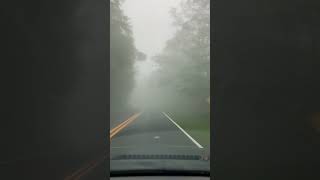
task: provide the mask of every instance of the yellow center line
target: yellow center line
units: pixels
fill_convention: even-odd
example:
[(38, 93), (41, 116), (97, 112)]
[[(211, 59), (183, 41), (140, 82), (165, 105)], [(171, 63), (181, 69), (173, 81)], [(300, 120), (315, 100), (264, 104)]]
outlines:
[(112, 137), (113, 137), (119, 132), (126, 127), (133, 121), (138, 118), (141, 114), (141, 112), (139, 113), (137, 113), (128, 118), (128, 119), (117, 126), (110, 131), (110, 139), (112, 139)]
[(122, 126), (127, 122), (130, 120), (130, 116), (128, 119), (118, 125), (110, 131), (110, 134), (114, 132), (114, 131), (118, 129)]

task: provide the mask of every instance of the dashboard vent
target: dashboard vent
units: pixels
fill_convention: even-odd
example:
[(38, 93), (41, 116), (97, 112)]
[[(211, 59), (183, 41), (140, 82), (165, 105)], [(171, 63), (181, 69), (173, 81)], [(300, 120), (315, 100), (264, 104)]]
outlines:
[(111, 158), (111, 160), (118, 160), (135, 159), (166, 159), (183, 160), (202, 160), (203, 158), (201, 156), (197, 155), (121, 155)]

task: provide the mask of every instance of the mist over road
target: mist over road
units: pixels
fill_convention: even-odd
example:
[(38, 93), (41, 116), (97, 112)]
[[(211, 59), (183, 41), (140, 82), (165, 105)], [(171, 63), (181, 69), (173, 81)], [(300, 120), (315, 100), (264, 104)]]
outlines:
[(114, 136), (112, 137), (110, 143), (111, 153), (111, 159), (113, 155), (122, 154), (174, 154), (176, 149), (189, 149), (196, 150), (200, 154), (205, 152), (209, 153), (209, 147), (204, 147), (198, 142), (196, 138), (190, 135), (177, 123), (170, 117), (169, 113), (158, 111), (145, 111), (138, 117), (126, 126)]

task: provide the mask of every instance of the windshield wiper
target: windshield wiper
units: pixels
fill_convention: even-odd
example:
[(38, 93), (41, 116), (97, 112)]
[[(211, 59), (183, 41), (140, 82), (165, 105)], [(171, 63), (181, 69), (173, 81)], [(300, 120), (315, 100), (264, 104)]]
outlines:
[(152, 170), (146, 169), (148, 170), (127, 170), (111, 171), (110, 173), (110, 177), (116, 177), (135, 176), (201, 176), (210, 177), (210, 171), (194, 170)]

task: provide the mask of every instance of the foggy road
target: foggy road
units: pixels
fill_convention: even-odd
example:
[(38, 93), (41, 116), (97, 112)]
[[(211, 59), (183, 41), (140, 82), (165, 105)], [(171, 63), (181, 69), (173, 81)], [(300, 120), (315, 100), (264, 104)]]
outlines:
[(191, 150), (193, 154), (195, 152), (200, 154), (207, 150), (207, 148), (204, 148), (195, 138), (191, 136), (177, 123), (171, 118), (169, 113), (161, 112), (144, 112), (140, 114), (140, 116), (133, 120), (128, 124), (124, 128), (111, 138), (110, 144), (111, 158), (116, 155), (131, 154), (172, 154), (178, 151), (184, 150), (185, 151)]
[[(118, 148), (122, 148), (126, 147), (135, 148), (150, 146), (151, 147), (157, 146), (176, 147), (193, 147), (203, 148), (198, 142), (189, 135), (186, 135), (184, 131), (177, 127), (172, 120), (169, 119), (167, 114), (163, 112), (145, 112), (140, 115), (137, 119), (133, 121), (111, 139), (111, 148), (114, 150)], [(145, 149), (149, 150), (148, 148)]]

